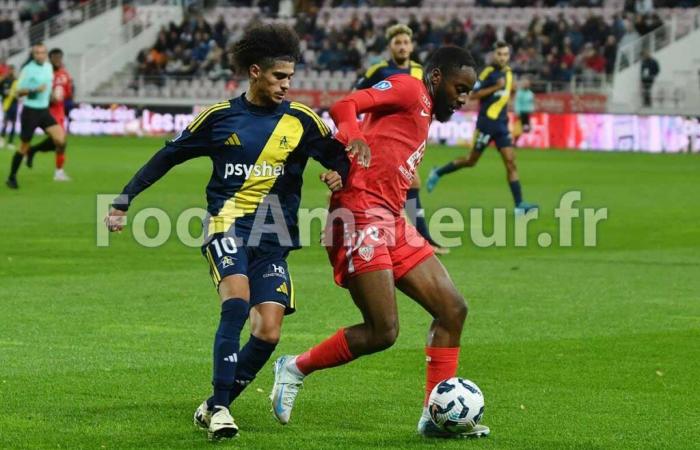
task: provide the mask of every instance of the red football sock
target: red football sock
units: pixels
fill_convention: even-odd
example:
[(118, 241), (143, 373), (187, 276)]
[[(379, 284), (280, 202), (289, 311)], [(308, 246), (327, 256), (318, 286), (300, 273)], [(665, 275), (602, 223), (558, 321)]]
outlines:
[(460, 349), (459, 347), (446, 348), (432, 347), (425, 347), (427, 364), (426, 377), (426, 390), (424, 406), (428, 405), (429, 397), (434, 387), (442, 381), (454, 377), (457, 371)]
[(349, 349), (343, 327), (333, 335), (324, 341), (297, 357), (296, 362), (297, 367), (302, 374), (307, 375), (317, 370), (338, 366), (346, 363), (354, 359)]
[(55, 160), (56, 169), (62, 169), (65, 161), (65, 154), (63, 153), (56, 153)]

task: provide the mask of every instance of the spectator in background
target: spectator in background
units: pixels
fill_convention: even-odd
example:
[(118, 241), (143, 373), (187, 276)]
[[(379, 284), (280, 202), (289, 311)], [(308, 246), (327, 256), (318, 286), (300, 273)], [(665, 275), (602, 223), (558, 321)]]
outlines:
[(652, 89), (654, 82), (660, 71), (659, 63), (651, 56), (650, 50), (646, 49), (642, 52), (641, 71), (641, 79), (643, 103), (643, 107), (652, 107)]
[(617, 45), (615, 36), (611, 33), (607, 38), (605, 45), (603, 48), (603, 57), (605, 58), (606, 64), (605, 73), (610, 76), (614, 71), (615, 63), (617, 52)]
[(0, 40), (7, 39), (14, 35), (14, 22), (4, 15), (0, 16)]
[[(530, 80), (527, 78), (523, 78), (518, 84), (514, 101), (514, 111), (517, 116), (522, 134), (530, 132), (530, 115), (534, 112), (535, 106), (535, 98), (534, 94), (530, 88)], [(516, 141), (520, 134), (517, 134)]]

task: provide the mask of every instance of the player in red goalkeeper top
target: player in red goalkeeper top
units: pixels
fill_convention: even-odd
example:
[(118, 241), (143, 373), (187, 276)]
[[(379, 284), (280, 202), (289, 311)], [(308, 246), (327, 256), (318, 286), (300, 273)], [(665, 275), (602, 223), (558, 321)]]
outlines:
[[(476, 80), (475, 64), (470, 54), (461, 48), (448, 46), (436, 50), (426, 65), (424, 78), (420, 80), (404, 74), (391, 76), (368, 89), (355, 92), (334, 105), (330, 113), (338, 128), (337, 137), (354, 156), (346, 188), (332, 195), (326, 233), (326, 243), (336, 282), (348, 289), (364, 320), (359, 324), (339, 329), (334, 335), (301, 355), (280, 357), (275, 364), (275, 380), (272, 394), (273, 412), (281, 423), (287, 423), (304, 377), (315, 371), (345, 364), (361, 356), (385, 350), (394, 343), (398, 334), (398, 320), (395, 287), (421, 305), (433, 318), (427, 341), (427, 378), (423, 413), (418, 424), (418, 432), (425, 436), (454, 437), (484, 436), (489, 433), (488, 427), (479, 424), (465, 434), (441, 432), (433, 423), (427, 411), (427, 400), (432, 388), (442, 380), (455, 376), (458, 363), (460, 339), (467, 312), (466, 302), (454, 285), (444, 267), (435, 256), (431, 247), (401, 215), (406, 195), (424, 153), (432, 116), (442, 123), (465, 104)], [(362, 112), (366, 115), (361, 127), (356, 119)]]
[[(66, 122), (65, 101), (73, 96), (73, 81), (70, 75), (63, 65), (63, 54), (62, 50), (58, 48), (54, 48), (49, 53), (49, 58), (52, 65), (54, 73), (49, 111), (59, 126), (65, 130)], [(65, 161), (65, 145), (61, 149), (57, 149), (52, 139), (48, 137), (37, 144), (30, 147), (26, 162), (30, 169), (33, 165), (33, 159), (37, 152), (43, 152), (56, 151), (56, 156), (55, 160), (56, 168), (54, 176), (54, 181), (71, 181), (63, 169)]]

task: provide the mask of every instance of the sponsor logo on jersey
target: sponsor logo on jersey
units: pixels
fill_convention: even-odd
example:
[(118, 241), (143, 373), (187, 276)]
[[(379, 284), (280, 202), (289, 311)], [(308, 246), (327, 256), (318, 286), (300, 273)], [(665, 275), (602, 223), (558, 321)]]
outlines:
[(284, 164), (273, 165), (263, 160), (262, 164), (251, 164), (251, 165), (240, 163), (232, 164), (234, 163), (226, 163), (224, 169), (224, 180), (230, 176), (234, 176), (238, 177), (243, 176), (246, 180), (253, 176), (258, 177), (278, 177), (284, 174)]
[(384, 91), (392, 88), (392, 84), (390, 81), (384, 80), (375, 84), (372, 88), (380, 91)]

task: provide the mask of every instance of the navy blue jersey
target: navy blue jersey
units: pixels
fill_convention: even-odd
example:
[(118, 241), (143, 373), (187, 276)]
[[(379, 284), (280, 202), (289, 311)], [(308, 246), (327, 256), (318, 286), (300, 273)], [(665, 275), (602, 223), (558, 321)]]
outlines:
[(235, 99), (216, 104), (204, 110), (176, 137), (164, 145), (124, 188), (120, 199), (124, 204), (114, 203), (116, 208), (126, 210), (135, 196), (155, 182), (176, 165), (195, 157), (208, 157), (212, 160), (213, 171), (206, 189), (208, 217), (205, 225), (208, 238), (217, 233), (226, 233), (242, 240), (241, 244), (273, 248), (299, 248), (297, 214), (300, 202), (303, 171), (310, 156), (328, 168), (338, 171), (345, 180), (349, 169), (349, 162), (342, 144), (331, 137), (330, 130), (310, 108), (300, 103), (286, 101), (274, 108), (265, 108), (252, 105), (242, 96)]
[(480, 73), (477, 91), (480, 89), (487, 88), (495, 85), (500, 78), (505, 78), (505, 87), (480, 100), (479, 114), (478, 121), (483, 123), (483, 121), (502, 121), (507, 122), (508, 118), (507, 113), (507, 107), (511, 92), (512, 86), (512, 73), (509, 65), (501, 68), (492, 65), (487, 67)]
[(360, 79), (356, 83), (355, 89), (366, 89), (371, 87), (390, 76), (398, 74), (408, 74), (418, 79), (422, 79), (423, 75), (423, 71), (422, 67), (418, 62), (410, 61), (409, 68), (399, 68), (393, 60), (386, 61), (386, 60), (370, 67)]

